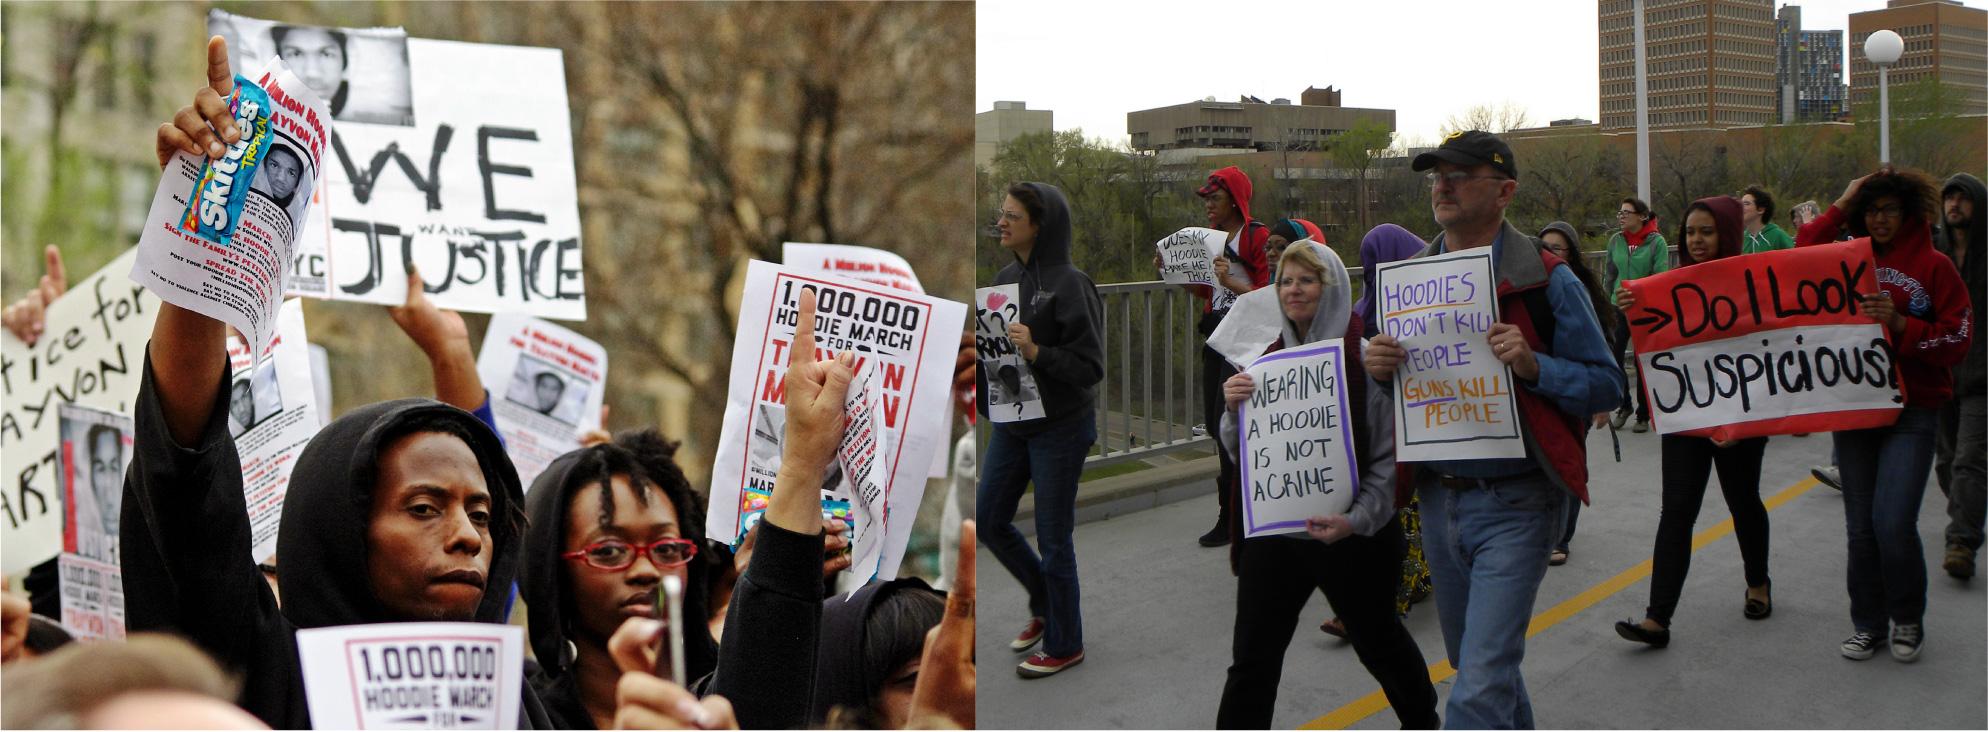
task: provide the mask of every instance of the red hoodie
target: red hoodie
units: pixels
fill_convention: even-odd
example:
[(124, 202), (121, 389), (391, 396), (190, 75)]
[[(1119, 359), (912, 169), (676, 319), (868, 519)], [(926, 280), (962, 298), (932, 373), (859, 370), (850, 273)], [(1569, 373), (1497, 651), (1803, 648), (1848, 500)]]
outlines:
[[(1259, 288), (1270, 284), (1272, 266), (1268, 259), (1266, 244), (1269, 236), (1269, 227), (1251, 218), (1250, 205), (1253, 187), (1249, 177), (1234, 165), (1212, 172), (1202, 191), (1218, 185), (1228, 191), (1245, 222), (1232, 253), (1232, 258), (1246, 270), (1253, 286)], [(1208, 312), (1212, 306), (1212, 300), (1204, 302), (1204, 312)]]
[[(1960, 363), (1968, 351), (1972, 330), (1970, 300), (1964, 284), (1951, 260), (1932, 248), (1930, 228), (1923, 223), (1901, 227), (1886, 251), (1876, 254), (1878, 283), (1892, 298), (1905, 322), (1902, 334), (1892, 334), (1908, 407), (1938, 407), (1950, 399), (1952, 391), (1951, 367)], [(1845, 215), (1834, 206), (1798, 231), (1797, 246), (1832, 243)]]

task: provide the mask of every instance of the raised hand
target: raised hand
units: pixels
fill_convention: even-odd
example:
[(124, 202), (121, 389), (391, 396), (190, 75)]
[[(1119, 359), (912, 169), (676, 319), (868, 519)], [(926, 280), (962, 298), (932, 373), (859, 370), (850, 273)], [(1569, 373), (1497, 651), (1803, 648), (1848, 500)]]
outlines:
[(789, 363), (783, 387), (786, 402), (781, 464), (764, 518), (786, 530), (814, 534), (821, 526), (819, 489), (827, 468), (835, 459), (846, 425), (844, 401), (854, 376), (851, 356), (846, 351), (833, 360), (817, 361), (814, 332), (816, 301), (814, 289), (804, 288), (799, 299), (799, 323), (789, 351)]
[(699, 699), (684, 688), (650, 673), (654, 667), (657, 641), (665, 629), (663, 621), (644, 618), (629, 618), (608, 641), (608, 650), (622, 673), (616, 689), (615, 729), (739, 729), (731, 704), (724, 697), (715, 695)]
[(46, 308), (67, 291), (66, 270), (59, 249), (53, 245), (46, 245), (45, 250), (45, 273), (40, 279), (35, 289), (0, 312), (0, 324), (26, 344), (34, 345), (45, 328)]
[(956, 578), (947, 598), (945, 614), (940, 624), (927, 633), (918, 678), (914, 687), (909, 718), (913, 723), (930, 716), (944, 717), (960, 729), (975, 729), (976, 672), (973, 651), (975, 629), (976, 569), (975, 549), (977, 532), (974, 521), (962, 522), (957, 570), (951, 575)]
[(207, 74), (208, 84), (197, 91), (192, 104), (180, 109), (170, 123), (162, 124), (158, 130), (155, 146), (159, 165), (164, 168), (177, 151), (218, 160), (223, 156), (227, 147), (240, 140), (241, 134), (225, 101), (234, 91), (234, 76), (229, 63), (226, 41), (219, 35), (210, 38), (207, 47), (208, 62)]

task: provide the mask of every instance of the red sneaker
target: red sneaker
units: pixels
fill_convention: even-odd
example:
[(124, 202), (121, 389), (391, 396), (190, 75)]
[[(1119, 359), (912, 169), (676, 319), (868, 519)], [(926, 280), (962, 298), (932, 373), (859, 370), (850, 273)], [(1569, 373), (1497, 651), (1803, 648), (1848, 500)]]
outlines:
[(1047, 677), (1082, 662), (1085, 655), (1080, 651), (1071, 656), (1059, 658), (1050, 656), (1042, 651), (1031, 655), (1017, 667), (1018, 675), (1025, 679), (1034, 679)]
[(1043, 636), (1046, 626), (1044, 620), (1039, 617), (1032, 617), (1021, 633), (1010, 644), (1011, 649), (1017, 652), (1025, 651), (1037, 644)]

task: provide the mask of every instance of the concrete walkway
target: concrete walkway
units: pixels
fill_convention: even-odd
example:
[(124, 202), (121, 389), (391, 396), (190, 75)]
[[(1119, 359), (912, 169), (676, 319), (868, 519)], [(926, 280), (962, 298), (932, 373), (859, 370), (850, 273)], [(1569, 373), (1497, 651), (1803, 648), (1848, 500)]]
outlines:
[[(1898, 664), (1884, 651), (1865, 663), (1843, 659), (1836, 647), (1851, 631), (1844, 585), (1845, 543), (1840, 495), (1808, 478), (1808, 466), (1828, 458), (1829, 436), (1773, 438), (1766, 454), (1762, 491), (1770, 505), (1774, 615), (1759, 622), (1741, 617), (1744, 580), (1724, 501), (1712, 485), (1696, 527), (1699, 539), (1668, 649), (1653, 650), (1622, 640), (1611, 629), (1617, 619), (1640, 618), (1649, 591), (1648, 564), (1660, 503), (1658, 435), (1623, 432), (1624, 463), (1613, 463), (1605, 432), (1591, 437), (1594, 505), (1582, 512), (1570, 564), (1551, 569), (1540, 592), (1524, 672), (1541, 728), (1988, 728), (1988, 577), (1964, 584), (1941, 573), (1945, 498), (1929, 484), (1920, 524), (1930, 574), (1926, 648), (1917, 664)], [(1194, 540), (1213, 522), (1212, 480), (1201, 489), (1172, 487), (1165, 497), (1186, 499), (1083, 523), (1077, 532), (1088, 660), (1049, 680), (1022, 681), (1010, 669), (1021, 658), (1005, 646), (1026, 620), (1026, 597), (983, 547), (980, 560), (978, 724), (983, 728), (1211, 728), (1229, 659), (1235, 592), (1225, 549), (1203, 549)], [(1277, 727), (1397, 728), (1398, 721), (1347, 644), (1315, 630), (1330, 613), (1321, 595), (1313, 595), (1289, 650), (1275, 718)], [(1423, 603), (1406, 619), (1447, 699), (1450, 681), (1433, 604)]]

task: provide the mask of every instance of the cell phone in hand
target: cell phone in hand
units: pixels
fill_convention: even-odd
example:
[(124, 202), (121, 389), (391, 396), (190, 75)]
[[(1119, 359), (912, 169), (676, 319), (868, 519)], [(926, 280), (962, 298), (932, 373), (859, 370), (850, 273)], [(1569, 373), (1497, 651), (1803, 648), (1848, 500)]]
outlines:
[(683, 588), (681, 579), (674, 575), (664, 575), (658, 591), (658, 604), (666, 624), (666, 630), (659, 639), (659, 648), (657, 649), (655, 675), (669, 680), (681, 687), (686, 687), (683, 634), (682, 625), (683, 620), (682, 601)]

